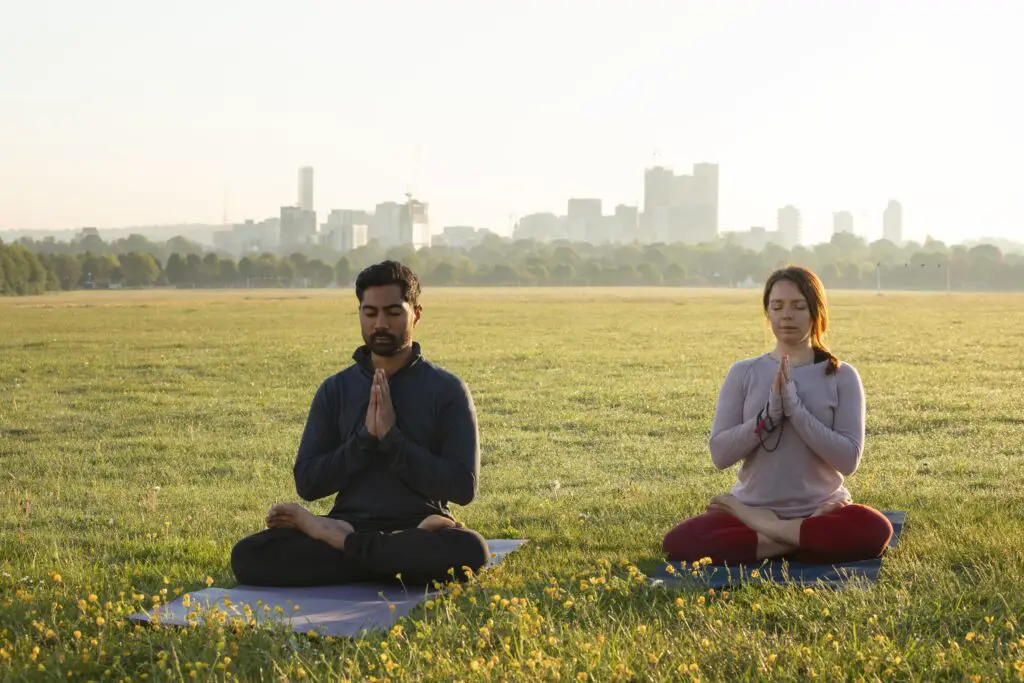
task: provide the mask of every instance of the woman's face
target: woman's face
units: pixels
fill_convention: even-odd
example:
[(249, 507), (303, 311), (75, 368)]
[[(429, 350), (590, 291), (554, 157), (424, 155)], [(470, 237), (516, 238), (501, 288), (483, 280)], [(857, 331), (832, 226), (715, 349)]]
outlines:
[(768, 314), (773, 333), (778, 341), (790, 345), (799, 345), (807, 341), (811, 332), (812, 321), (808, 303), (797, 285), (787, 280), (780, 280), (773, 285), (769, 293)]

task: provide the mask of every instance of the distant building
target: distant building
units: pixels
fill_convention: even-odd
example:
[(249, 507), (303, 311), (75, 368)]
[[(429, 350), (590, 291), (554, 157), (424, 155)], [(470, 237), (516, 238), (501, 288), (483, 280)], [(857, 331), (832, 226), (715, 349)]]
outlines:
[(214, 249), (236, 255), (274, 250), (280, 245), (280, 220), (275, 217), (258, 222), (250, 219), (242, 223), (233, 225), (230, 229), (214, 231), (212, 235)]
[(891, 199), (883, 213), (883, 238), (892, 242), (897, 245), (901, 245), (903, 240), (902, 209), (900, 202)]
[(327, 221), (321, 226), (322, 242), (336, 251), (345, 252), (360, 248), (368, 243), (371, 218), (370, 213), (359, 210), (336, 210), (330, 211)]
[(567, 212), (568, 226), (567, 238), (572, 241), (593, 242), (601, 235), (602, 203), (600, 199), (586, 198), (570, 198), (568, 202)]
[(615, 227), (615, 237), (612, 241), (627, 243), (631, 243), (640, 239), (639, 208), (635, 206), (621, 205), (616, 206), (614, 215)]
[(399, 245), (409, 245), (417, 249), (431, 246), (431, 233), (428, 215), (428, 204), (414, 199), (409, 194), (407, 200), (403, 207), (400, 215), (399, 228)]
[(100, 237), (98, 229), (94, 227), (82, 227), (77, 236), (77, 239), (81, 240), (87, 236), (93, 236)]
[(743, 248), (758, 252), (762, 251), (769, 243), (773, 243), (781, 245), (782, 235), (777, 231), (768, 231), (765, 227), (755, 226), (746, 231), (736, 231), (723, 233), (722, 237), (728, 242)]
[(282, 206), (280, 210), (280, 246), (287, 248), (305, 246), (316, 242), (317, 232), (316, 212), (296, 206)]
[(552, 212), (530, 214), (520, 218), (515, 227), (513, 235), (514, 239), (525, 239), (548, 242), (567, 238), (565, 217), (560, 217)]
[(683, 243), (693, 244), (715, 241), (719, 235), (719, 165), (709, 163), (699, 163), (694, 165), (692, 175), (684, 174), (677, 175), (669, 168), (658, 166), (646, 170), (644, 181), (644, 212), (639, 218), (639, 241), (648, 242)]
[(481, 233), (489, 233), (489, 231), (483, 230), (478, 231), (474, 226), (446, 226), (438, 237), (438, 243), (457, 248), (464, 248), (469, 247), (477, 243), (481, 237)]
[(854, 234), (854, 223), (853, 214), (847, 210), (833, 213), (833, 234), (846, 233)]
[(306, 211), (314, 211), (314, 197), (313, 174), (313, 168), (308, 166), (300, 168), (299, 172), (298, 195), (297, 207)]
[(347, 252), (367, 246), (369, 233), (369, 225), (364, 224), (347, 224), (334, 226), (323, 234), (325, 245), (338, 252)]
[(370, 239), (378, 241), (383, 246), (388, 247), (398, 245), (400, 241), (400, 224), (404, 205), (396, 202), (384, 202), (376, 206), (370, 229)]
[(791, 205), (788, 205), (777, 210), (777, 229), (779, 245), (787, 249), (791, 249), (801, 243), (802, 239), (802, 225), (800, 211)]
[(719, 164), (705, 163), (694, 164), (694, 180), (692, 225), (688, 235), (694, 243), (713, 242), (719, 237)]

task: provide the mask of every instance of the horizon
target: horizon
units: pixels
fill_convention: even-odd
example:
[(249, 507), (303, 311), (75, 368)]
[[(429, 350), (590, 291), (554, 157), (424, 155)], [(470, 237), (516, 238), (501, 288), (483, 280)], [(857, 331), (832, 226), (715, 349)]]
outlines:
[(642, 207), (643, 169), (660, 164), (682, 173), (702, 161), (721, 165), (720, 231), (775, 228), (775, 210), (791, 203), (802, 212), (805, 245), (829, 241), (832, 212), (851, 211), (856, 234), (870, 242), (881, 236), (881, 212), (891, 198), (904, 205), (904, 239), (923, 242), (927, 234), (950, 245), (984, 237), (1014, 241), (1024, 232), (1024, 202), (1013, 173), (1024, 152), (1024, 98), (1010, 88), (1024, 49), (1012, 33), (1024, 20), (1024, 4), (992, 0), (968, 7), (939, 7), (917, 0), (894, 4), (876, 0), (842, 8), (799, 0), (769, 5), (744, 0), (694, 8), (655, 0), (612, 11), (569, 0), (553, 5), (526, 1), (512, 10), (451, 1), (426, 7), (405, 4), (397, 21), (394, 8), (308, 1), (287, 7), (256, 1), (241, 9), (184, 2), (157, 12), (122, 0), (107, 0), (86, 6), (49, 2), (18, 6), (0, 28), (0, 59), (12, 66), (0, 86), (0, 148), (0, 233), (219, 224), (271, 217), (296, 200), (298, 168), (313, 166), (318, 223), (333, 209), (372, 209), (377, 202), (400, 200), (407, 189), (429, 205), (434, 234), (449, 225), (470, 225), (508, 236), (512, 218), (547, 210), (562, 215), (571, 197), (598, 197), (608, 214), (619, 202)]

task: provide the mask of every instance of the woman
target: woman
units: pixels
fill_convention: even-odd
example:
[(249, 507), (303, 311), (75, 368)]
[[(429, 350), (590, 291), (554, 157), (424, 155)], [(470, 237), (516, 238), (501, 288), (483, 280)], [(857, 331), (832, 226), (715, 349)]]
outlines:
[(799, 562), (838, 563), (881, 556), (891, 537), (893, 527), (881, 513), (869, 507), (853, 503), (843, 481), (856, 470), (861, 459), (865, 433), (865, 401), (860, 377), (853, 367), (838, 360), (822, 342), (829, 322), (824, 288), (817, 275), (802, 267), (788, 267), (772, 273), (763, 290), (763, 308), (777, 342), (774, 351), (733, 364), (724, 380), (717, 403), (709, 446), (713, 464), (721, 470), (743, 461), (732, 493), (712, 498), (707, 511), (678, 525), (667, 534), (662, 546), (670, 560), (691, 562), (708, 556), (715, 563), (748, 563), (780, 555)]

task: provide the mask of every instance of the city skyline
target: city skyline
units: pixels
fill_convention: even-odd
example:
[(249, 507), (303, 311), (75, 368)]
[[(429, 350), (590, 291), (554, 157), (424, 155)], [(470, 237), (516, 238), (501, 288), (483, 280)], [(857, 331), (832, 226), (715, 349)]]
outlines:
[[(398, 23), (390, 9), (355, 4), (310, 2), (295, 10), (255, 0), (244, 11), (185, 0), (155, 17), (150, 9), (118, 0), (86, 6), (43, 2), (18, 5), (0, 29), (0, 58), (8, 67), (0, 89), (0, 229), (39, 230), (191, 223), (218, 224), (272, 216), (296, 194), (294, 168), (315, 167), (317, 212), (400, 199), (406, 189), (429, 202), (434, 226), (472, 225), (508, 235), (516, 217), (535, 212), (562, 212), (569, 197), (600, 197), (606, 207), (643, 205), (642, 169), (658, 165), (680, 168), (709, 159), (721, 166), (720, 231), (772, 226), (779, 207), (799, 207), (805, 243), (828, 240), (834, 211), (850, 210), (858, 233), (872, 240), (882, 236), (882, 212), (893, 198), (903, 204), (903, 239), (957, 242), (979, 235), (1013, 239), (1024, 232), (1024, 199), (1014, 178), (1024, 143), (1017, 121), (1024, 119), (1024, 99), (1012, 86), (1024, 49), (1012, 32), (1024, 19), (1024, 5), (991, 1), (961, 7), (875, 0), (848, 6), (795, 0), (771, 3), (735, 0), (701, 6), (649, 1), (610, 11), (571, 0), (488, 10), (471, 3), (445, 2), (446, 11), (409, 4)], [(345, 26), (347, 49), (333, 50), (338, 26)], [(287, 53), (266, 47), (287, 42)]]

